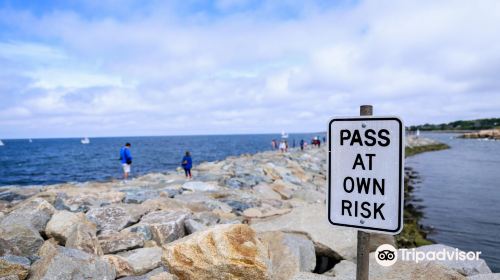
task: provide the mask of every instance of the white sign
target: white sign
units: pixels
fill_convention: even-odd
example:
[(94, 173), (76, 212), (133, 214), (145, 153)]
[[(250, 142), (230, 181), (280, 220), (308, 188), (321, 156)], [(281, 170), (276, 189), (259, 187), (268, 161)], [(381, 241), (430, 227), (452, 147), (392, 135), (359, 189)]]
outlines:
[(350, 118), (334, 118), (329, 122), (328, 139), (329, 150), (328, 167), (328, 218), (331, 225), (353, 227), (365, 231), (381, 232), (387, 234), (398, 234), (402, 229), (403, 223), (404, 165), (404, 127), (402, 121), (395, 117), (352, 117)]

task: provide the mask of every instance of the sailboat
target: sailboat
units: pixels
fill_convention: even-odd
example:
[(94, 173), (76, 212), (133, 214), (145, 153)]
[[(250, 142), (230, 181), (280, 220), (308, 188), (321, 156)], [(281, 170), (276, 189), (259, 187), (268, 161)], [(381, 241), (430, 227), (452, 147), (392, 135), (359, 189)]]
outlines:
[(29, 142), (30, 143), (34, 142), (33, 141), (30, 137)]
[(288, 134), (283, 130), (282, 129), (281, 138), (283, 139), (287, 139), (288, 138)]
[(81, 139), (81, 143), (84, 144), (89, 144), (90, 143), (90, 139), (88, 137), (84, 137), (86, 138)]
[(0, 146), (4, 146), (4, 142), (3, 144), (2, 140), (0, 140)]

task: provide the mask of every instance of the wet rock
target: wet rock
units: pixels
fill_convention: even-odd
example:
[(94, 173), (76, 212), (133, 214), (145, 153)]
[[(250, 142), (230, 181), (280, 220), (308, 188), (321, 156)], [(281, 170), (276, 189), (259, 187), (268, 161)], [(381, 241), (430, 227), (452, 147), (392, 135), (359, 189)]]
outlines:
[(38, 250), (43, 244), (44, 240), (36, 229), (32, 227), (22, 223), (17, 223), (15, 224), (5, 225), (0, 228), (0, 236), (4, 241), (10, 245), (10, 248), (16, 248), (14, 249), (7, 249), (10, 251), (19, 251), (20, 255), (26, 257), (31, 257), (36, 254)]
[(17, 224), (22, 223), (32, 227), (41, 232), (43, 231), (47, 223), (55, 212), (55, 208), (49, 203), (43, 199), (39, 198), (35, 198), (24, 202), (16, 206), (10, 213), (10, 214), (3, 218), (0, 224), (0, 228), (2, 225)]
[(91, 254), (86, 253), (80, 250), (58, 246), (47, 240), (40, 250), (40, 259), (33, 264), (30, 271), (30, 279), (36, 280), (43, 279), (56, 279), (61, 280), (84, 279), (96, 279), (109, 280), (117, 278), (114, 268), (105, 261)]
[(280, 279), (285, 280), (290, 279), (299, 272), (312, 272), (316, 265), (316, 261), (315, 250), (313, 242), (304, 235), (298, 234), (285, 233), (277, 231), (273, 231), (269, 232), (265, 232), (258, 235), (262, 242), (267, 248), (272, 265), (272, 279)]
[(207, 227), (203, 224), (193, 219), (186, 219), (184, 223), (186, 232), (186, 234), (191, 234), (195, 232), (201, 231), (206, 229)]
[(134, 272), (131, 265), (123, 258), (119, 256), (115, 255), (105, 255), (101, 258), (109, 263), (112, 267), (114, 267), (116, 273), (116, 277), (122, 277), (134, 275)]
[(238, 212), (241, 213), (245, 211), (246, 209), (251, 208), (255, 206), (253, 203), (249, 203), (245, 201), (235, 200), (227, 199), (223, 199), (222, 202), (223, 202), (230, 206), (234, 212)]
[(90, 223), (86, 218), (85, 214), (81, 213), (75, 213), (67, 211), (57, 211), (52, 217), (45, 228), (45, 232), (48, 237), (56, 239), (61, 245), (65, 244), (68, 237), (73, 230), (72, 228), (78, 224), (86, 223)]
[(265, 246), (260, 242), (255, 233), (251, 228), (245, 225), (219, 225), (210, 228), (204, 231), (197, 232), (182, 239), (176, 241), (165, 246), (162, 261), (168, 267), (170, 272), (183, 279), (271, 279), (271, 272), (269, 268), (270, 264)]
[(3, 277), (11, 277), (15, 279), (19, 279), (22, 280), (26, 279), (29, 273), (30, 263), (29, 259), (17, 256), (8, 255), (6, 256), (0, 257), (0, 279)]
[(103, 251), (98, 240), (96, 236), (96, 226), (89, 222), (83, 222), (85, 223), (80, 223), (73, 226), (67, 237), (65, 244), (66, 247), (71, 248), (78, 249), (91, 254), (98, 255), (103, 255)]
[(148, 224), (150, 228), (152, 234), (152, 238), (156, 241), (158, 245), (164, 245), (182, 237), (185, 235), (184, 221), (189, 217), (190, 213), (183, 211), (170, 211), (158, 211), (152, 212), (144, 216), (141, 220), (141, 224)]
[(133, 220), (132, 216), (122, 207), (116, 206), (106, 206), (104, 207), (94, 208), (88, 211), (86, 215), (88, 219), (96, 224), (98, 232), (109, 231), (119, 231), (131, 224)]
[(189, 181), (185, 183), (182, 186), (183, 189), (193, 191), (202, 191), (206, 192), (211, 191), (215, 191), (220, 190), (220, 187), (215, 184), (211, 183), (202, 182), (198, 181)]
[(113, 233), (99, 236), (99, 242), (104, 254), (110, 254), (127, 250), (130, 250), (142, 247), (144, 246), (144, 240), (141, 234), (132, 232), (123, 232), (118, 233)]
[(251, 227), (259, 232), (270, 231), (301, 232), (308, 233), (317, 247), (324, 247), (329, 249), (340, 255), (344, 259), (353, 260), (356, 255), (356, 246), (357, 242), (356, 235), (356, 231), (352, 229), (337, 227), (332, 227), (327, 221), (326, 212), (326, 206), (323, 204), (312, 204), (295, 208), (289, 213), (281, 216), (273, 217), (262, 221), (252, 220)]
[(140, 275), (148, 272), (160, 266), (161, 264), (162, 249), (159, 247), (153, 247), (149, 248), (142, 248), (117, 254), (129, 263), (135, 275)]

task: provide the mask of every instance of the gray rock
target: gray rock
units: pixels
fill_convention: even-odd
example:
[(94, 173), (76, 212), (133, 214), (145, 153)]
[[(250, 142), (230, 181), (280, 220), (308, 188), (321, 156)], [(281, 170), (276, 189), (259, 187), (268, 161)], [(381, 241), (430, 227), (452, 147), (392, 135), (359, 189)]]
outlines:
[(122, 232), (130, 232), (140, 234), (145, 241), (150, 240), (152, 239), (152, 235), (150, 225), (148, 224), (137, 224), (130, 227), (123, 229)]
[(0, 279), (11, 279), (20, 280), (18, 279), (25, 280), (29, 273), (29, 264), (27, 265), (24, 264), (24, 261), (18, 262), (21, 261), (13, 256), (5, 258), (5, 257), (0, 258)]
[(197, 181), (189, 181), (185, 183), (182, 186), (183, 189), (193, 191), (205, 191), (203, 192), (212, 191), (216, 191), (220, 189), (220, 187), (214, 184), (210, 183), (203, 182)]
[(90, 210), (86, 213), (88, 219), (96, 224), (98, 233), (104, 231), (119, 231), (124, 228), (131, 224), (133, 220), (132, 216), (122, 207), (116, 206), (106, 206), (104, 207), (94, 208)]
[(134, 188), (134, 189), (121, 190), (126, 193), (124, 200), (125, 203), (134, 203), (138, 204), (144, 202), (145, 200), (154, 198), (158, 197), (159, 193), (158, 191), (154, 190), (150, 190), (138, 188)]
[(88, 221), (84, 223), (80, 223), (76, 225), (72, 226), (72, 230), (68, 234), (65, 245), (66, 247), (71, 248), (78, 249), (91, 254), (98, 255), (103, 255), (103, 251), (98, 240), (96, 236), (96, 226)]
[(27, 269), (29, 269), (31, 262), (29, 258), (13, 255), (4, 255), (0, 257), (0, 259), (7, 261), (11, 263), (18, 264), (26, 268)]
[(284, 233), (277, 231), (273, 231), (269, 232), (260, 233), (259, 238), (267, 248), (272, 266), (272, 279), (281, 280), (286, 280), (290, 279), (299, 272), (312, 272), (316, 265), (316, 258), (314, 245), (312, 241), (308, 239), (306, 235), (300, 234)]
[(38, 250), (43, 244), (44, 240), (36, 229), (32, 227), (22, 223), (18, 224), (11, 224), (7, 226), (4, 225), (0, 230), (0, 234), (1, 238), (14, 247), (18, 249), (21, 256), (27, 257), (31, 257), (36, 254)]
[(55, 212), (55, 208), (49, 203), (45, 200), (40, 198), (35, 198), (24, 202), (14, 208), (14, 210), (8, 215), (1, 220), (0, 227), (3, 225), (17, 224), (21, 223), (25, 224), (34, 228), (40, 232), (43, 231), (47, 223)]
[(295, 208), (289, 213), (284, 215), (267, 219), (264, 221), (252, 221), (251, 227), (259, 232), (272, 231), (299, 232), (303, 232), (308, 233), (317, 247), (325, 247), (339, 255), (344, 259), (351, 260), (356, 258), (356, 246), (357, 242), (356, 235), (356, 231), (352, 229), (331, 226), (327, 221), (326, 213), (327, 213), (325, 204), (312, 204)]
[(162, 249), (159, 247), (152, 247), (148, 248), (142, 248), (131, 251), (117, 254), (126, 260), (131, 266), (134, 272), (134, 274), (139, 275), (146, 273), (154, 269), (159, 267), (161, 264)]
[(205, 225), (193, 219), (186, 219), (184, 223), (186, 232), (187, 234), (191, 234), (195, 232), (203, 230), (207, 228)]
[(116, 275), (114, 268), (108, 263), (95, 256), (76, 249), (67, 248), (56, 245), (50, 242), (45, 242), (44, 246), (40, 249), (41, 258), (32, 265), (30, 273), (30, 279), (37, 280), (50, 280), (54, 279), (61, 280), (74, 280), (95, 279), (110, 280), (115, 279)]
[(185, 230), (184, 223), (185, 219), (189, 217), (191, 214), (184, 211), (172, 211), (167, 210), (163, 211), (155, 211), (148, 214), (141, 218), (141, 224), (149, 224), (152, 235), (153, 240), (155, 240), (158, 245), (164, 245), (175, 240), (179, 239), (185, 235)]
[(122, 278), (119, 279), (121, 280), (150, 280), (151, 277), (165, 272), (166, 271), (163, 267), (159, 267), (143, 275), (137, 276), (130, 276)]
[(65, 244), (68, 237), (73, 230), (73, 226), (74, 227), (79, 224), (90, 224), (86, 217), (84, 213), (75, 213), (62, 210), (64, 211), (57, 211), (52, 217), (45, 228), (45, 232), (48, 237), (56, 239), (61, 245)]
[(132, 232), (125, 232), (121, 231), (123, 232), (118, 233), (103, 235), (99, 236), (99, 242), (104, 254), (109, 254), (123, 251), (128, 250), (139, 248), (144, 246), (144, 240), (141, 234)]
[(11, 191), (1, 191), (0, 194), (0, 200), (11, 202), (19, 200), (23, 200), (27, 198), (28, 197)]
[(291, 279), (296, 280), (345, 280), (342, 278), (335, 278), (309, 272), (300, 272), (296, 274), (295, 274), (293, 278), (289, 278)]

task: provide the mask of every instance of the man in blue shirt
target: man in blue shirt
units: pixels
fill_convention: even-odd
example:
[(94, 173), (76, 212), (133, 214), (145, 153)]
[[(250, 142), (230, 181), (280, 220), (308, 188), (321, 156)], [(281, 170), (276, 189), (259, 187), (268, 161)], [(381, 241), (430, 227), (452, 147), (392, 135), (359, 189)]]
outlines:
[(131, 153), (130, 150), (131, 145), (130, 143), (126, 143), (124, 147), (121, 148), (120, 153), (120, 158), (123, 169), (124, 175), (124, 176), (125, 181), (128, 177), (131, 169), (132, 159)]

